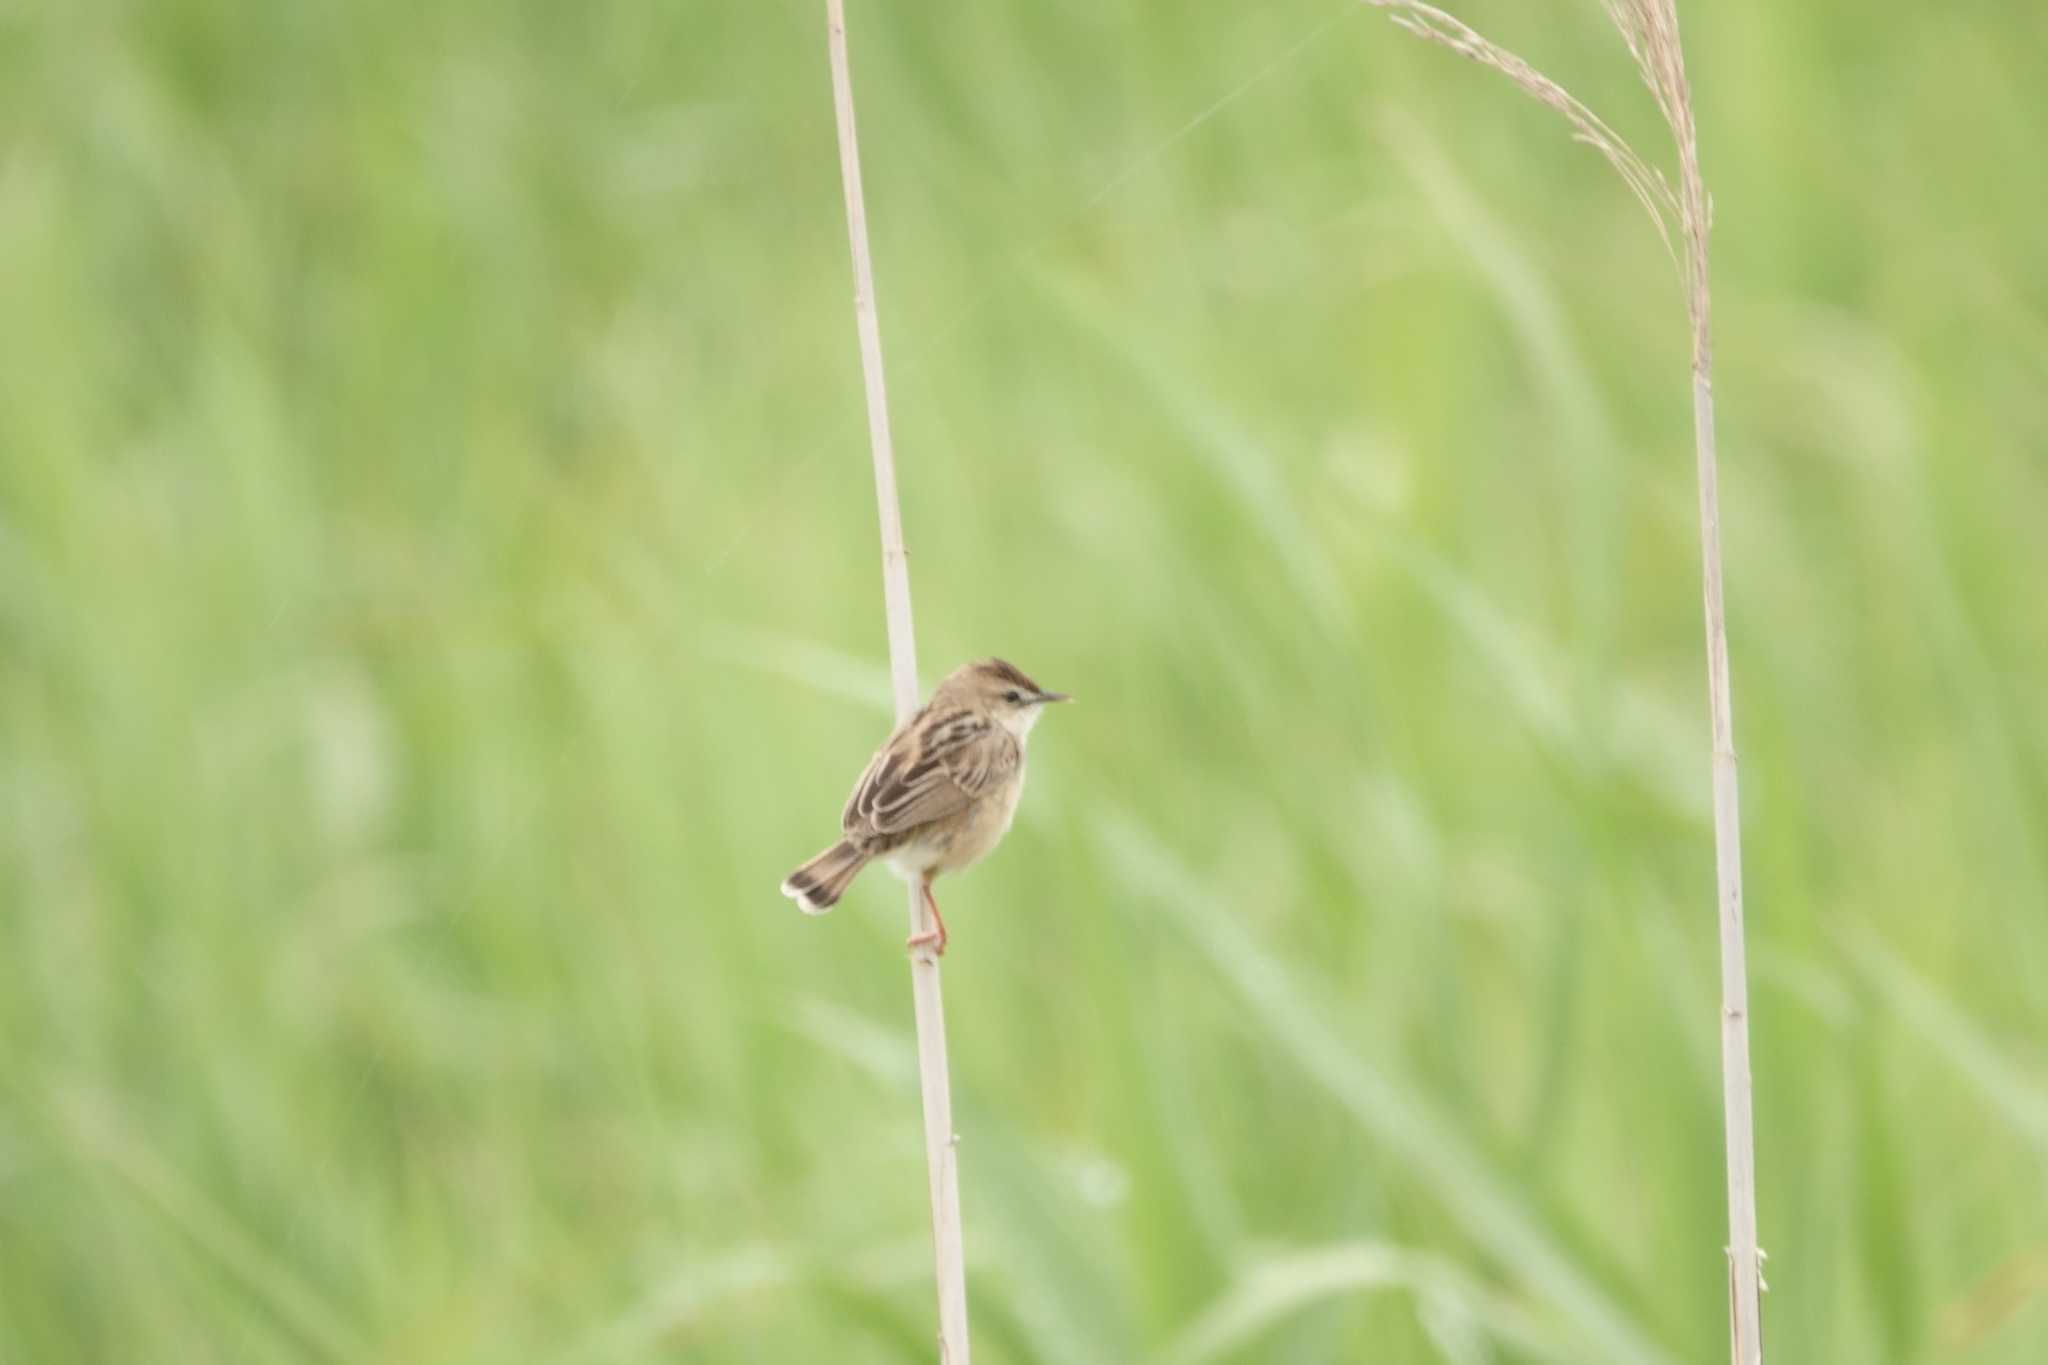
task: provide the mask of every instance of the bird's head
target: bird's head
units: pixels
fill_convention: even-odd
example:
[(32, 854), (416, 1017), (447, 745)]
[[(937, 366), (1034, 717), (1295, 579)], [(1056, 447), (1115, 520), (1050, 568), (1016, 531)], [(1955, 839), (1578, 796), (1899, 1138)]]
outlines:
[(951, 695), (959, 701), (991, 715), (1013, 733), (1021, 737), (1029, 732), (1046, 705), (1072, 700), (1067, 694), (1044, 689), (1014, 665), (999, 658), (988, 658), (964, 665), (941, 683), (937, 695)]

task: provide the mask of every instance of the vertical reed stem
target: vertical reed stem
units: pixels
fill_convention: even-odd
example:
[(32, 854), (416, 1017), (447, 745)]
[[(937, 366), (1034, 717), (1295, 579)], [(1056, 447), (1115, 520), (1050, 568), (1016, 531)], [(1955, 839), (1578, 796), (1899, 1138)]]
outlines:
[(1712, 781), (1722, 985), (1721, 1020), (1726, 1168), (1729, 1221), (1731, 1359), (1734, 1365), (1761, 1365), (1760, 1275), (1755, 1186), (1755, 1166), (1737, 760), (1734, 743), (1723, 585), (1716, 430), (1712, 382), (1712, 344), (1708, 246), (1709, 206), (1699, 165), (1696, 131), (1678, 36), (1675, 3), (1661, 13), (1669, 49), (1657, 54), (1668, 65), (1663, 77), (1672, 94), (1666, 109), (1679, 152), (1681, 221), (1686, 241), (1688, 309), (1692, 326), (1693, 397), (1712, 746)]
[(1760, 1291), (1744, 921), (1743, 917), (1737, 761), (1733, 743), (1720, 556), (1717, 456), (1709, 353), (1695, 355), (1693, 388), (1700, 503), (1709, 682), (1713, 740), (1712, 775), (1722, 974), (1722, 1044), (1725, 1136), (1730, 1235), (1731, 1317), (1731, 1358), (1735, 1365), (1761, 1365)]
[[(860, 169), (843, 0), (826, 0), (838, 138), (855, 284), (855, 308), (861, 351), (881, 534), (883, 579), (896, 717), (899, 725), (916, 711), (919, 693), (907, 557), (903, 537)], [(941, 1365), (970, 1365), (956, 1141), (953, 1128), (939, 957), (928, 946), (912, 954), (911, 968), (934, 1240)], [(913, 937), (930, 928), (924, 900), (914, 885), (909, 891), (909, 915)]]
[(1761, 1365), (1762, 1359), (1754, 1146), (1737, 765), (1734, 745), (1724, 601), (1713, 389), (1708, 239), (1710, 207), (1699, 162), (1697, 137), (1675, 0), (1603, 0), (1674, 136), (1681, 179), (1676, 193), (1600, 118), (1557, 83), (1444, 10), (1422, 0), (1367, 0), (1412, 33), (1506, 76), (1527, 94), (1567, 118), (1581, 139), (1603, 154), (1664, 233), (1674, 211), (1684, 238), (1683, 266), (1691, 327), (1693, 395), (1712, 749), (1712, 786), (1722, 983), (1721, 1023), (1724, 1093), (1724, 1126), (1729, 1214), (1730, 1331), (1733, 1365)]

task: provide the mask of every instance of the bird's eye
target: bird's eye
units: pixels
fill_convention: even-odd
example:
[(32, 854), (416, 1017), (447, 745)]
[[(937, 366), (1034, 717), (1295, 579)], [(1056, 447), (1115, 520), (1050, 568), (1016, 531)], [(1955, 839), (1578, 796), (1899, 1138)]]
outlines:
[(1014, 688), (1005, 693), (1005, 700), (1015, 705), (1023, 700), (1022, 693)]

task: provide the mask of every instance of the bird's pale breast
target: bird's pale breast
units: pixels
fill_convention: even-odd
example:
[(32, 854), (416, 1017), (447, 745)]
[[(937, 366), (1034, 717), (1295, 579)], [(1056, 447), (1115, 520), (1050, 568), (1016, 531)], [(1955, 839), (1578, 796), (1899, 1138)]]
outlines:
[(937, 870), (950, 872), (963, 869), (978, 861), (995, 847), (1009, 830), (1019, 803), (1024, 784), (1024, 768), (1021, 758), (1014, 778), (991, 791), (970, 807), (960, 829), (954, 834), (936, 864)]

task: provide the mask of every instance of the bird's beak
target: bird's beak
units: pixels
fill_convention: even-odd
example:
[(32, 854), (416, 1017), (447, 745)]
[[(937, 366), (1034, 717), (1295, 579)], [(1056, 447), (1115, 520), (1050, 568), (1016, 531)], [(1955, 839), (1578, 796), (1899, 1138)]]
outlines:
[(1050, 691), (1043, 691), (1036, 696), (1035, 702), (1039, 704), (1066, 702), (1073, 700), (1070, 694)]

